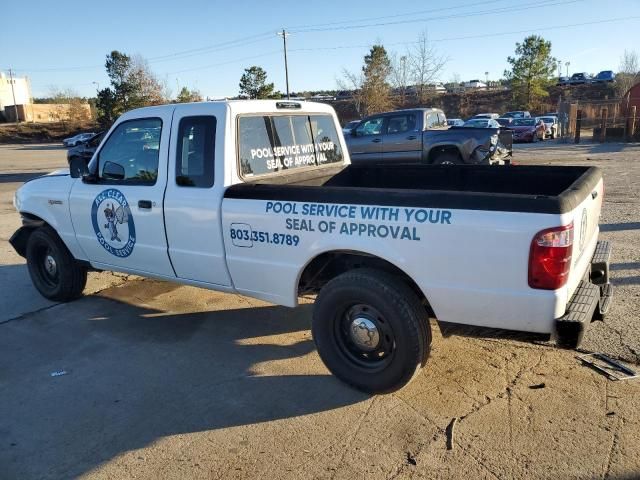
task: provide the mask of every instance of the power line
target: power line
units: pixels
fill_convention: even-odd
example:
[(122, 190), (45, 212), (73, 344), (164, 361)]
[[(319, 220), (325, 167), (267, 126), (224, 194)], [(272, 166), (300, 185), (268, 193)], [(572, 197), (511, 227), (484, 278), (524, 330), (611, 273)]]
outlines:
[(196, 67), (182, 70), (164, 73), (158, 76), (167, 75), (171, 75), (188, 72), (207, 69), (230, 64), (237, 63), (247, 60), (264, 57), (281, 53), (281, 50), (277, 50), (273, 51), (267, 52), (260, 54), (242, 58), (238, 58), (228, 61)]
[[(488, 0), (484, 2), (471, 2), (454, 6), (397, 14), (381, 17), (369, 17), (362, 19), (345, 20), (328, 24), (322, 24), (308, 25), (304, 28), (288, 31), (288, 33), (301, 33), (357, 29), (372, 27), (440, 20), (452, 19), (501, 13), (507, 13), (531, 8), (531, 5), (502, 7), (495, 9), (423, 18), (357, 25), (338, 25), (348, 23), (355, 23), (372, 20), (394, 18), (410, 15), (449, 10), (493, 3), (499, 3), (508, 0)], [(261, 42), (273, 34), (269, 31), (216, 44), (176, 52), (169, 54), (147, 58), (148, 63), (156, 63), (186, 58), (216, 51), (222, 51)], [(58, 72), (68, 72), (101, 69), (104, 64), (79, 66), (39, 68), (19, 68), (14, 70), (33, 73)], [(535, 8), (574, 3), (584, 0), (571, 0), (567, 1), (551, 0), (543, 0), (537, 4)], [(329, 25), (328, 27), (320, 28)]]
[(373, 17), (369, 17), (358, 19), (335, 21), (328, 23), (315, 24), (306, 26), (306, 28), (311, 28), (327, 26), (333, 26), (342, 24), (346, 24), (362, 22), (400, 17), (414, 15), (419, 15), (441, 11), (452, 10), (474, 6), (482, 5), (485, 6), (488, 4), (495, 3), (513, 2), (513, 0), (485, 0), (485, 1), (466, 3), (455, 6), (443, 7), (425, 10), (415, 11), (398, 14)]
[[(640, 19), (640, 16), (633, 16), (629, 17), (621, 17), (580, 23), (559, 25), (547, 27), (535, 27), (521, 30), (487, 33), (473, 35), (450, 37), (435, 39), (429, 39), (430, 42), (446, 42), (460, 40), (474, 39), (526, 33), (548, 30), (553, 30), (599, 24)], [(369, 48), (375, 43), (355, 45), (342, 45), (326, 47), (297, 48), (293, 49), (289, 49), (289, 52), (329, 50), (350, 49), (365, 48)], [(410, 45), (420, 43), (420, 41), (411, 42), (382, 43), (387, 46)]]
[[(474, 12), (462, 13), (432, 17), (427, 17), (415, 19), (402, 20), (356, 25), (334, 26), (322, 28), (303, 28), (289, 31), (292, 33), (298, 33), (321, 32), (360, 29), (372, 27), (377, 27), (413, 23), (428, 22), (426, 21), (453, 19), (487, 15), (491, 14), (508, 13), (525, 10), (529, 10), (532, 8), (530, 4), (529, 5), (517, 7), (504, 7), (488, 10)], [(534, 6), (537, 8), (560, 5), (565, 5), (579, 2), (584, 0), (571, 0), (567, 1), (549, 0), (542, 0)]]

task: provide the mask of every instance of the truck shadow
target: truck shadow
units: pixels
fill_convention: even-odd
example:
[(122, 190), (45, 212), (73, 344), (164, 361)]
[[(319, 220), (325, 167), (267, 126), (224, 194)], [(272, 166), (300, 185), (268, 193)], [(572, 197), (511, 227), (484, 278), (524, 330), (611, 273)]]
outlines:
[(611, 232), (618, 231), (633, 230), (640, 229), (640, 222), (628, 222), (626, 223), (608, 224), (604, 224), (600, 225), (600, 230), (604, 232)]
[(47, 172), (18, 172), (20, 173), (0, 174), (0, 184), (5, 183), (23, 183), (27, 181), (41, 176), (46, 175)]
[[(148, 288), (156, 288), (150, 296), (175, 297), (182, 292), (174, 285), (157, 282), (138, 281), (110, 291), (129, 292), (128, 301), (100, 296), (87, 297), (71, 304), (59, 305), (0, 326), (1, 399), (0, 404), (0, 478), (70, 478), (80, 476), (121, 454), (147, 446), (168, 436), (216, 430), (302, 416), (331, 410), (363, 401), (367, 396), (346, 387), (322, 368), (316, 373), (310, 374), (319, 367), (309, 333), (310, 305), (292, 309), (271, 306), (242, 308), (248, 302), (237, 296), (211, 296), (213, 310), (194, 313), (174, 313), (138, 304), (149, 299)], [(223, 309), (230, 297), (238, 307)], [(65, 370), (66, 375), (51, 377), (50, 372)], [(141, 295), (127, 287), (136, 282)]]

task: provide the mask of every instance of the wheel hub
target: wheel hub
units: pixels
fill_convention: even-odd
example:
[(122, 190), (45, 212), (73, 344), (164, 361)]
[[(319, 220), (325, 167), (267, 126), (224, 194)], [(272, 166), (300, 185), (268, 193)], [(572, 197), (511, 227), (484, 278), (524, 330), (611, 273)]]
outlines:
[(46, 255), (44, 262), (45, 271), (51, 276), (55, 276), (57, 271), (57, 265), (55, 260), (53, 256), (49, 255)]
[(370, 320), (364, 317), (356, 317), (351, 323), (349, 329), (349, 334), (352, 341), (357, 347), (364, 351), (369, 352), (376, 350), (380, 342), (380, 337), (377, 326)]

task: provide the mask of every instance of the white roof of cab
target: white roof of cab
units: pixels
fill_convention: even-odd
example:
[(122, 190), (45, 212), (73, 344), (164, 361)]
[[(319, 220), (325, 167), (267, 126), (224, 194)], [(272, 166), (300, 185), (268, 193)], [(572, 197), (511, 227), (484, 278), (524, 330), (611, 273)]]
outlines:
[[(211, 114), (221, 114), (227, 109), (232, 115), (252, 113), (298, 113), (302, 112), (307, 113), (325, 113), (334, 114), (335, 112), (332, 106), (317, 102), (296, 101), (292, 100), (280, 99), (282, 100), (226, 100), (203, 102), (170, 104), (140, 108), (124, 113), (125, 118), (136, 118), (156, 115), (160, 112), (168, 113), (173, 110), (185, 112), (193, 108), (194, 105), (199, 105), (198, 111), (201, 116), (203, 106), (211, 107)], [(277, 104), (298, 104), (301, 108), (283, 108)]]

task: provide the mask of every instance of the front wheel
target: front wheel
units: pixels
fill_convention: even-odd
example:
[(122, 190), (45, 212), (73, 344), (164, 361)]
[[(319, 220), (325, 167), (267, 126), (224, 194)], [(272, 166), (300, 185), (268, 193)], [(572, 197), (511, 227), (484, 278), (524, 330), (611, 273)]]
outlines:
[(87, 269), (78, 264), (57, 234), (49, 227), (40, 227), (30, 235), (27, 243), (26, 254), (27, 264), (30, 276), (35, 287), (45, 298), (54, 301), (66, 302), (80, 297), (87, 281)]
[(319, 355), (329, 370), (338, 378), (357, 389), (370, 393), (385, 393), (397, 390), (410, 382), (426, 362), (430, 351), (431, 333), (426, 312), (416, 294), (400, 279), (385, 272), (363, 268), (344, 273), (327, 283), (318, 295), (313, 311), (312, 332)]

